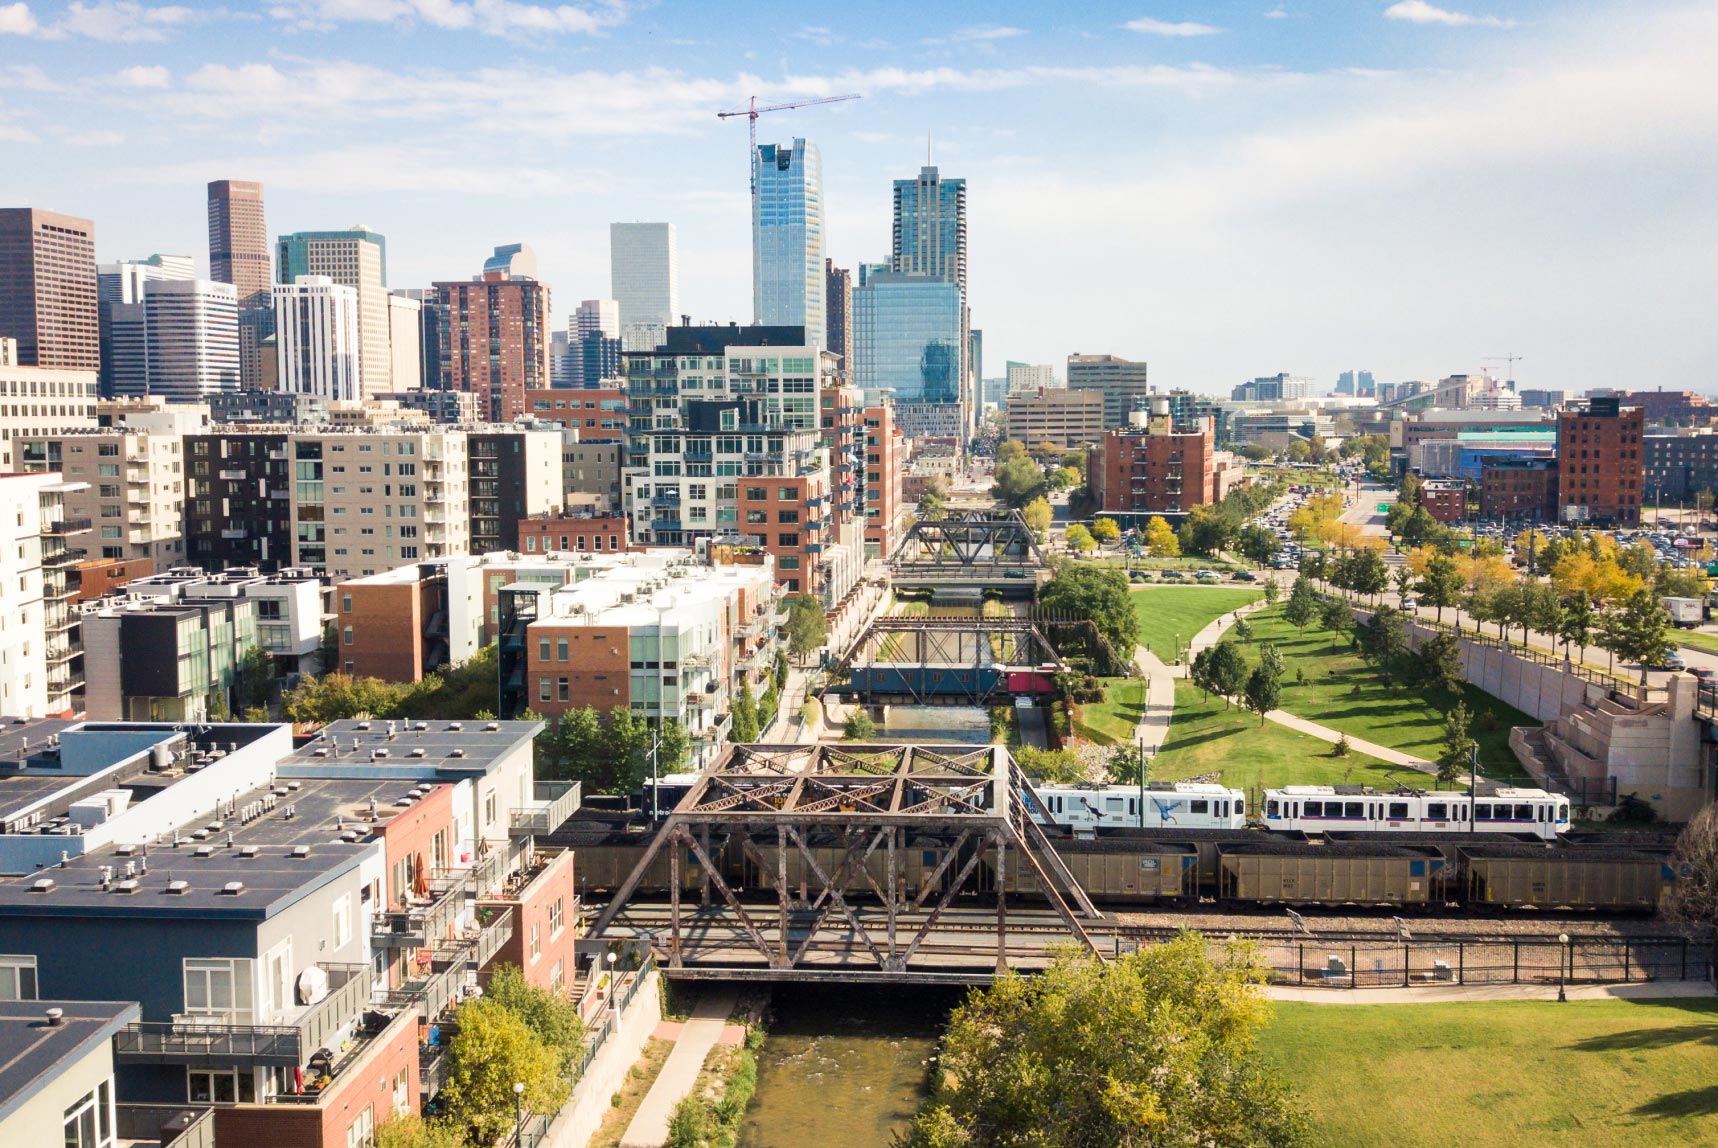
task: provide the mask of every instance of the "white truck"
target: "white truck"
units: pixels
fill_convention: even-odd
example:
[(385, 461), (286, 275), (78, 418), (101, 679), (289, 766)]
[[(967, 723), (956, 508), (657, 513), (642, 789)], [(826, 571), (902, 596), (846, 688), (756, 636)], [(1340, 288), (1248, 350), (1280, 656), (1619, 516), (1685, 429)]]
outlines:
[(1700, 599), (1687, 597), (1663, 597), (1660, 602), (1675, 626), (1686, 629), (1697, 628), (1704, 620), (1704, 608)]

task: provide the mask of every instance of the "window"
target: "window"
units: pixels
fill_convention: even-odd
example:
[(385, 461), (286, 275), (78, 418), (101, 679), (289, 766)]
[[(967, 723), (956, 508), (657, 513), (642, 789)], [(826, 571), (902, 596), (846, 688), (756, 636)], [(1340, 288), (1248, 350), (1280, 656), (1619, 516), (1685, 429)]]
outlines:
[(114, 1144), (114, 1129), (111, 1080), (104, 1080), (95, 1088), (64, 1110), (64, 1148), (106, 1148)]
[(495, 823), (497, 816), (497, 801), (494, 793), (489, 793), (485, 799), (485, 827), (490, 826)]
[(1323, 815), (1323, 811), (1322, 802), (1316, 801), (1308, 801), (1304, 803), (1304, 809), (1303, 816), (1310, 817), (1319, 817)]
[(550, 991), (558, 993), (564, 988), (564, 963), (563, 959), (558, 959), (551, 968), (550, 983)]
[(1475, 806), (1475, 820), (1492, 818), (1492, 806), (1488, 803), (1480, 803)]
[(0, 955), (0, 1001), (36, 1000), (38, 996), (36, 958), (32, 955)]
[(1190, 813), (1203, 815), (1209, 813), (1209, 800), (1199, 799), (1190, 801), (1189, 809)]
[(350, 626), (345, 626), (343, 632), (343, 645), (350, 646), (354, 644), (354, 629)]
[(1408, 817), (1408, 806), (1406, 802), (1389, 802), (1387, 809), (1387, 815), (1389, 819), (1404, 819)]
[(350, 894), (339, 898), (334, 902), (333, 913), (332, 947), (336, 950), (343, 948), (351, 939), (352, 931)]
[(551, 680), (547, 677), (540, 678), (539, 700), (546, 702), (551, 700)]
[(250, 1070), (187, 1068), (187, 1099), (192, 1103), (215, 1104), (253, 1103), (256, 1099), (253, 1075)]
[(566, 662), (569, 656), (568, 641), (565, 637), (557, 638), (557, 651), (556, 660), (562, 662)]
[(539, 638), (539, 650), (538, 657), (539, 661), (547, 662), (550, 658), (550, 640), (547, 638)]
[(348, 1129), (346, 1140), (347, 1148), (372, 1148), (375, 1143), (374, 1130), (374, 1107), (366, 1107)]
[(548, 912), (548, 917), (550, 928), (550, 936), (553, 940), (564, 929), (564, 915), (563, 898), (558, 898), (549, 905)]
[(351, 594), (342, 594), (342, 613), (351, 614), (353, 606), (353, 600)]
[(1432, 802), (1427, 804), (1425, 818), (1431, 820), (1448, 820), (1448, 804), (1443, 802)]
[(395, 1116), (404, 1114), (409, 1110), (411, 1095), (407, 1070), (402, 1068), (395, 1076), (393, 1084), (393, 1107)]
[(557, 679), (557, 700), (564, 702), (570, 701), (570, 686), (569, 677), (562, 676)]
[(217, 959), (185, 958), (183, 964), (185, 1014), (224, 1019), (224, 1023), (249, 1024), (252, 1020), (251, 961), (244, 959), (221, 958)]
[(529, 957), (533, 962), (540, 957), (540, 925), (533, 923), (530, 928), (529, 943)]

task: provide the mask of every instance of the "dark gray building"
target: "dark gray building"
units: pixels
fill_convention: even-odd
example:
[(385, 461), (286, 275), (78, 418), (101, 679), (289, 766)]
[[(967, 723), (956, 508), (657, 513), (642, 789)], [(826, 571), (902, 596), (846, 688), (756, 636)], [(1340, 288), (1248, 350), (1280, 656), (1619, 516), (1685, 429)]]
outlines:
[[(269, 573), (291, 564), (291, 476), (286, 431), (223, 431), (185, 436), (184, 456), (187, 473), (184, 534), (189, 562), (212, 571), (247, 565)], [(234, 395), (233, 400), (256, 398), (266, 401), (272, 396)]]
[(1642, 436), (1645, 467), (1644, 497), (1655, 502), (1673, 502), (1692, 499), (1702, 491), (1718, 492), (1718, 433), (1684, 434), (1647, 434)]

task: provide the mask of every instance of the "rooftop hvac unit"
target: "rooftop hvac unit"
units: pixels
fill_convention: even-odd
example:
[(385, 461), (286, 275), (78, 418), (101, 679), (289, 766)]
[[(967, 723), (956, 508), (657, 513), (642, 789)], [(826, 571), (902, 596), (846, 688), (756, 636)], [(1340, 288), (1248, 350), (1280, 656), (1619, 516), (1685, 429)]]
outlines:
[(212, 856), (214, 851), (214, 847), (206, 845), (201, 845), (194, 851), (194, 855), (199, 858), (206, 858)]
[(462, 758), (465, 756), (465, 752), (463, 748), (455, 747), (449, 751), (448, 757), (453, 758)]
[(310, 849), (308, 845), (297, 845), (292, 848), (290, 856), (295, 859), (300, 859), (307, 858), (310, 853)]
[(56, 882), (51, 878), (44, 877), (36, 880), (30, 885), (30, 892), (40, 894), (44, 894), (53, 891), (56, 886)]
[(426, 749), (423, 747), (414, 747), (410, 752), (409, 756), (416, 758), (421, 758), (426, 756)]
[(243, 858), (253, 858), (257, 856), (259, 851), (258, 846), (254, 845), (248, 845), (241, 847), (239, 855)]
[(242, 893), (244, 889), (244, 885), (242, 881), (235, 880), (224, 884), (221, 890), (221, 894), (225, 896), (236, 896)]
[(182, 896), (189, 892), (190, 887), (188, 881), (180, 879), (178, 880), (170, 880), (165, 891), (169, 894)]
[(114, 884), (111, 891), (116, 894), (123, 895), (134, 895), (140, 888), (140, 881), (134, 878), (127, 878), (119, 881)]

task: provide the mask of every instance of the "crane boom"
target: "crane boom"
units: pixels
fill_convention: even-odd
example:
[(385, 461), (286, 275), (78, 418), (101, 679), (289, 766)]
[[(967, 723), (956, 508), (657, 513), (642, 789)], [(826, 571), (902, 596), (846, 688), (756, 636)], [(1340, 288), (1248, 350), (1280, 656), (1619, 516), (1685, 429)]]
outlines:
[(743, 116), (748, 119), (749, 133), (749, 163), (751, 174), (751, 189), (754, 199), (757, 191), (757, 160), (756, 127), (758, 116), (765, 113), (842, 102), (861, 98), (859, 94), (844, 94), (762, 106), (758, 106), (756, 96), (751, 97), (748, 108), (716, 112), (718, 118), (726, 120)]

